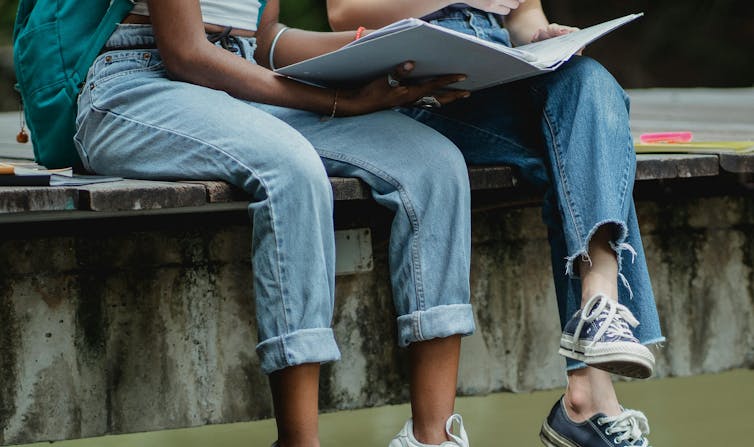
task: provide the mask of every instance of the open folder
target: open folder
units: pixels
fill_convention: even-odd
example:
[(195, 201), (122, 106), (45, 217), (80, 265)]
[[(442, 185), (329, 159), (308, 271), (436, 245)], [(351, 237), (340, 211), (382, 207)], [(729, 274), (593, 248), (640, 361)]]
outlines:
[(410, 78), (425, 78), (446, 74), (466, 74), (468, 79), (451, 86), (460, 89), (477, 90), (555, 70), (586, 45), (617, 28), (643, 15), (639, 13), (612, 20), (564, 35), (514, 48), (490, 42), (413, 18), (401, 20), (371, 33), (335, 51), (277, 69), (277, 73), (312, 84), (331, 87), (345, 87), (359, 85), (391, 72), (400, 64), (406, 61), (415, 61), (415, 69), (411, 72)]
[(0, 186), (59, 186), (63, 187), (80, 186), (92, 184), (119, 181), (124, 179), (118, 177), (91, 175), (84, 175), (74, 174), (72, 168), (47, 169), (34, 163), (10, 163), (0, 162)]

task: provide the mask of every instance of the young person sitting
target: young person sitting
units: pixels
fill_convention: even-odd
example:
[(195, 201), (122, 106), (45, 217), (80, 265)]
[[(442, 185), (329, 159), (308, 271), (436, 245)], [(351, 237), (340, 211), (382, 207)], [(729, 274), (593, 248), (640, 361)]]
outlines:
[[(568, 383), (564, 397), (556, 403), (542, 427), (541, 438), (546, 445), (562, 447), (647, 446), (648, 423), (642, 413), (620, 407), (609, 373), (643, 378), (651, 375), (655, 359), (645, 345), (663, 341), (632, 197), (635, 168), (635, 157), (629, 125), (628, 97), (612, 76), (597, 62), (587, 57), (576, 56), (554, 72), (476, 92), (467, 100), (435, 108), (403, 108), (404, 113), (444, 134), (460, 148), (468, 164), (512, 164), (523, 178), (544, 191), (543, 217), (548, 228), (553, 274), (563, 333), (559, 352), (567, 357)], [(327, 0), (330, 25), (336, 30), (360, 27), (377, 28), (407, 17), (421, 17), (435, 24), (509, 47), (550, 38), (575, 30), (548, 22), (539, 0), (470, 0), (463, 4), (443, 0)], [(404, 445), (421, 445), (423, 438), (407, 433)]]
[[(431, 440), (449, 437), (447, 423), (460, 420), (453, 412), (461, 336), (475, 331), (469, 296), (470, 208), (467, 170), (455, 145), (438, 132), (390, 108), (411, 103), (461, 78), (457, 75), (441, 77), (420, 85), (392, 88), (381, 79), (354, 90), (320, 89), (276, 76), (268, 67), (283, 65), (337, 48), (354, 39), (356, 32), (318, 33), (284, 28), (278, 21), (278, 0), (137, 0), (130, 15), (116, 29), (91, 67), (78, 102), (76, 145), (85, 168), (96, 173), (141, 179), (218, 179), (234, 184), (250, 195), (252, 257), (261, 367), (270, 379), (280, 447), (319, 446), (317, 427), (319, 364), (339, 359), (340, 354), (330, 326), (333, 312), (335, 260), (332, 197), (328, 175), (360, 178), (370, 186), (375, 201), (395, 212), (390, 235), (389, 262), (397, 319), (398, 343), (411, 351), (411, 396), (415, 430)], [(467, 96), (467, 92), (448, 92), (436, 96), (442, 104)], [(409, 62), (395, 72), (398, 78), (413, 67)], [(457, 446), (466, 446), (465, 433), (459, 429)]]

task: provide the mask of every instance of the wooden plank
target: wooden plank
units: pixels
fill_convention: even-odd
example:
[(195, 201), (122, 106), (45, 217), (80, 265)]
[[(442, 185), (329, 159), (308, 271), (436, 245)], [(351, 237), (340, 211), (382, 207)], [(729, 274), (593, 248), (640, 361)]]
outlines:
[(469, 173), (470, 185), (472, 190), (498, 189), (511, 188), (515, 187), (518, 183), (518, 179), (514, 177), (513, 169), (509, 166), (469, 166)]
[(371, 198), (371, 191), (368, 185), (362, 181), (355, 178), (331, 177), (330, 180), (333, 190), (334, 200), (338, 201), (361, 200), (365, 200)]
[(240, 189), (230, 184), (223, 181), (200, 181), (193, 180), (189, 181), (183, 181), (182, 183), (201, 185), (205, 188), (207, 196), (207, 203), (227, 203), (237, 201), (248, 201), (249, 199), (247, 194)]
[(638, 154), (637, 159), (636, 180), (652, 180), (696, 177), (715, 176), (719, 174), (719, 163), (717, 155), (664, 154)]
[(124, 180), (124, 181), (91, 185), (79, 187), (82, 210), (105, 211), (142, 210), (199, 206), (207, 204), (207, 195), (205, 186), (178, 182), (166, 182), (135, 180)]
[[(508, 166), (471, 166), (469, 170), (470, 185), (472, 190), (511, 188), (517, 185), (517, 180), (513, 174), (513, 170)], [(337, 201), (360, 200), (365, 200), (371, 198), (370, 188), (363, 182), (357, 179), (353, 178), (331, 177), (331, 183), (333, 187), (334, 199)]]
[(23, 187), (16, 186), (12, 187), (0, 187), (0, 214), (24, 212), (55, 211), (66, 211), (78, 209), (80, 201), (80, 196), (77, 188), (47, 187)]
[(720, 154), (720, 166), (724, 171), (732, 173), (754, 173), (754, 153), (750, 154)]

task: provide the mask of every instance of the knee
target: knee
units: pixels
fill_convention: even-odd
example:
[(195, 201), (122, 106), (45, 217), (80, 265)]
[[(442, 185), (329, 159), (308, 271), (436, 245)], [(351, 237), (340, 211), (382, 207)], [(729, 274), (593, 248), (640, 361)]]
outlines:
[(446, 179), (450, 186), (458, 194), (464, 197), (470, 195), (470, 183), (467, 166), (460, 150), (453, 145), (440, 153), (439, 157), (442, 161), (441, 165), (438, 169), (440, 179)]
[(470, 189), (468, 171), (465, 161), (459, 149), (447, 139), (439, 135), (424, 154), (409, 175), (411, 178), (410, 183), (413, 187), (437, 197), (425, 198), (429, 203), (442, 203), (442, 206), (457, 205), (466, 206), (470, 195)]
[(307, 141), (287, 141), (277, 142), (270, 150), (271, 155), (262, 162), (258, 160), (249, 164), (253, 166), (249, 181), (251, 189), (255, 190), (255, 195), (258, 200), (273, 197), (287, 197), (284, 203), (288, 203), (296, 207), (306, 207), (331, 208), (332, 198), (332, 191), (330, 182), (321, 160), (315, 150)]
[(597, 61), (589, 57), (583, 56), (576, 56), (566, 63), (562, 69), (563, 74), (577, 81), (586, 85), (617, 85), (617, 82), (607, 69)]
[(574, 105), (579, 111), (579, 116), (590, 117), (588, 118), (599, 117), (608, 127), (618, 129), (626, 126), (628, 122), (629, 110), (629, 103), (628, 96), (612, 75), (598, 62), (589, 57), (575, 57), (559, 70), (555, 72), (558, 80), (555, 84), (552, 98), (557, 100), (557, 107), (564, 113), (572, 114)]
[(297, 153), (292, 156), (281, 159), (280, 162), (281, 176), (285, 179), (279, 186), (283, 193), (294, 194), (313, 203), (331, 203), (333, 199), (331, 183), (321, 160), (313, 148), (309, 150)]
[(627, 106), (627, 101), (628, 97), (623, 89), (609, 71), (598, 62), (591, 58), (583, 56), (573, 58), (561, 69), (560, 75), (563, 86), (571, 92), (578, 94), (581, 99), (594, 99), (601, 103), (609, 103), (613, 102)]

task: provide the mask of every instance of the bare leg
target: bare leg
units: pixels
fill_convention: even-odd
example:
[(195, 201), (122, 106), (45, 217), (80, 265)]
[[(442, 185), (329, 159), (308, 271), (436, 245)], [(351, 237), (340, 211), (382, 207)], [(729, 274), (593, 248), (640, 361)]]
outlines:
[(320, 364), (310, 363), (286, 368), (270, 374), (269, 378), (272, 394), (278, 433), (278, 442), (280, 447), (319, 447), (318, 430), (318, 391)]
[[(570, 417), (577, 422), (585, 420), (599, 412), (612, 416), (617, 415), (621, 412), (610, 374), (604, 371), (591, 367), (568, 372), (568, 383), (565, 395), (565, 403)], [(594, 233), (589, 245), (589, 252), (591, 263), (587, 261), (581, 261), (579, 266), (582, 283), (582, 306), (593, 296), (599, 293), (606, 295), (610, 299), (617, 301), (618, 292), (617, 287), (618, 264), (616, 256), (609, 244), (611, 236), (609, 226), (603, 226)]]
[(617, 287), (618, 269), (617, 256), (609, 244), (611, 237), (611, 230), (609, 226), (601, 226), (594, 234), (589, 244), (589, 255), (592, 263), (582, 260), (579, 265), (582, 287), (582, 306), (593, 296), (600, 293), (617, 302), (618, 291)]
[(445, 423), (453, 412), (456, 393), (461, 337), (457, 335), (444, 338), (412, 343), (409, 348), (411, 359), (411, 400), (414, 435), (419, 442), (427, 444), (440, 444), (448, 439), (445, 432)]
[(610, 374), (604, 371), (591, 367), (580, 369), (568, 372), (568, 383), (564, 399), (568, 415), (576, 422), (584, 421), (597, 413), (603, 413), (609, 416), (616, 416), (622, 412), (614, 389)]

